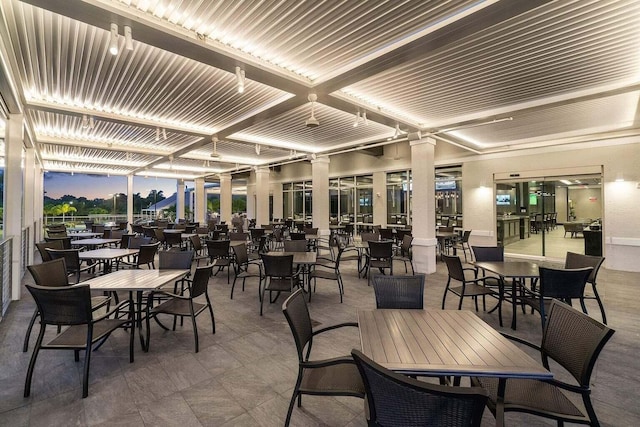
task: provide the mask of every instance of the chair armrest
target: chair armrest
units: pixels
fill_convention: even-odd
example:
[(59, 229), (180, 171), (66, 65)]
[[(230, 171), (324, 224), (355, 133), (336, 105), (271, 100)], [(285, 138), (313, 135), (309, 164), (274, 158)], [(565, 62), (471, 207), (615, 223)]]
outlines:
[(329, 366), (337, 365), (342, 364), (355, 364), (355, 360), (350, 356), (342, 356), (328, 359), (312, 361), (308, 361), (300, 362), (300, 366), (304, 368), (321, 368)]
[(171, 292), (159, 290), (157, 290), (149, 293), (147, 297), (148, 301), (152, 299), (153, 297), (157, 295), (161, 295), (170, 297), (178, 299), (187, 300), (191, 299), (190, 296), (187, 296), (175, 294)]
[(344, 322), (346, 323), (342, 323), (333, 325), (316, 330), (312, 332), (312, 335), (316, 335), (325, 332), (343, 327), (358, 327), (358, 323), (356, 322)]
[(527, 346), (536, 350), (541, 351), (541, 347), (531, 342), (516, 336), (504, 333), (501, 333), (501, 335), (510, 340)]
[(108, 311), (102, 315), (96, 318), (93, 318), (92, 321), (93, 323), (98, 322), (106, 318), (107, 318), (118, 311), (122, 311), (123, 308), (131, 303), (131, 301), (127, 300), (123, 300), (125, 301), (122, 301), (112, 309)]

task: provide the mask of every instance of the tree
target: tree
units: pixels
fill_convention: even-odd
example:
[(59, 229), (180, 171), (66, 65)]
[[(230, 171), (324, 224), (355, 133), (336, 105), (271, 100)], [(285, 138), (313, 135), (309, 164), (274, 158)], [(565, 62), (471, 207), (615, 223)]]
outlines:
[(59, 211), (62, 215), (62, 220), (64, 223), (65, 219), (65, 215), (72, 212), (76, 212), (77, 210), (75, 207), (68, 203), (64, 203), (60, 205), (59, 206)]

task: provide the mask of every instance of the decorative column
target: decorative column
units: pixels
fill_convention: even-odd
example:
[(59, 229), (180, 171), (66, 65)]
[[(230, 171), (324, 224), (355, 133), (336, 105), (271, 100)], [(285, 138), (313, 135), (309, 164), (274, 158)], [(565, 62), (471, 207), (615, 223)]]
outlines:
[(220, 174), (220, 221), (224, 221), (228, 224), (230, 224), (232, 216), (232, 179), (231, 174)]
[(386, 180), (386, 172), (373, 172), (373, 225), (381, 225), (382, 227), (386, 227), (387, 221), (387, 203)]
[(24, 199), (22, 166), (21, 166), (23, 145), (23, 114), (9, 114), (5, 131), (5, 166), (4, 207), (4, 239), (12, 238), (11, 251), (11, 300), (20, 300), (21, 290), (21, 245), (22, 215)]
[(199, 223), (202, 226), (206, 225), (207, 199), (205, 191), (205, 183), (204, 178), (195, 178), (195, 186), (194, 190), (195, 194), (195, 202), (193, 207), (194, 217), (194, 221)]
[(273, 218), (282, 219), (284, 218), (283, 209), (283, 187), (281, 182), (271, 183), (271, 193), (273, 197)]
[[(35, 212), (35, 198), (34, 186), (36, 175), (35, 152), (34, 148), (27, 148), (25, 152), (24, 167), (24, 186), (25, 190), (24, 207), (24, 226), (29, 229), (29, 236), (28, 241), (24, 242), (27, 247), (26, 255), (27, 259), (25, 261), (27, 265), (33, 264), (33, 259), (35, 248), (33, 234), (37, 228), (34, 224)], [(42, 193), (38, 193), (38, 197), (42, 197)]]
[(178, 178), (177, 182), (176, 203), (176, 222), (181, 219), (185, 219), (185, 187), (184, 180)]
[(255, 187), (256, 200), (255, 213), (256, 224), (269, 224), (269, 177), (270, 171), (268, 167), (257, 167), (255, 171), (256, 180)]
[(329, 168), (330, 160), (328, 156), (320, 156), (311, 161), (312, 167), (312, 188), (313, 186), (312, 211), (313, 227), (318, 229), (318, 235), (330, 235), (329, 220), (330, 213), (329, 192)]
[(412, 233), (414, 237), (413, 242), (413, 259), (415, 271), (428, 274), (436, 272), (436, 251), (437, 241), (435, 237), (435, 180), (434, 157), (436, 141), (432, 138), (424, 138), (410, 142), (411, 152), (412, 182)]
[(133, 175), (128, 175), (127, 178), (127, 218), (128, 224), (133, 224), (134, 212), (134, 191), (133, 187), (134, 177)]

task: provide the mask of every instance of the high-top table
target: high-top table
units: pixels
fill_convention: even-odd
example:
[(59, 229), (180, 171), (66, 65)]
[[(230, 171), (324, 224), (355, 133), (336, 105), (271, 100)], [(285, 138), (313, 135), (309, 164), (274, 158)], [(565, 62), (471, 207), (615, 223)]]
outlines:
[(506, 279), (511, 279), (512, 320), (511, 327), (514, 331), (516, 328), (516, 317), (518, 301), (518, 291), (520, 286), (524, 286), (526, 278), (535, 282), (539, 277), (539, 264), (529, 261), (505, 261), (501, 262), (475, 262), (473, 266), (495, 274), (499, 276), (504, 283)]
[(140, 342), (144, 352), (148, 351), (149, 330), (146, 331), (146, 340), (143, 332), (142, 319), (143, 321), (142, 306), (143, 292), (155, 290), (165, 285), (174, 283), (189, 273), (189, 270), (177, 270), (131, 269), (129, 270), (119, 270), (107, 275), (100, 276), (83, 282), (83, 284), (89, 284), (91, 290), (96, 290), (108, 292), (128, 291), (132, 307), (134, 303), (133, 292), (137, 294), (135, 299), (136, 307), (133, 314), (135, 322), (139, 331)]
[(369, 357), (386, 368), (407, 375), (430, 376), (471, 376), (498, 377), (499, 381), (496, 414), (496, 426), (504, 426), (504, 393), (507, 378), (537, 379), (541, 380), (553, 378), (553, 374), (472, 312), (464, 310), (358, 310), (358, 319), (362, 352)]

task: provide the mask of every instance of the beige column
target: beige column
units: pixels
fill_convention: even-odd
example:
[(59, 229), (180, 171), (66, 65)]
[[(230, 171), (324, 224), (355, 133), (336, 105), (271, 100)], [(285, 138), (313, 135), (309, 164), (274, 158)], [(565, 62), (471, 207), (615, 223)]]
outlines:
[(231, 174), (220, 174), (220, 220), (230, 224), (232, 217), (232, 179)]
[(185, 185), (184, 180), (178, 178), (177, 182), (176, 203), (176, 220), (185, 218)]
[(386, 180), (386, 172), (373, 172), (373, 225), (381, 225), (382, 227), (386, 227), (387, 221), (387, 203)]
[(21, 240), (23, 201), (24, 192), (22, 167), (23, 137), (23, 114), (10, 114), (6, 122), (5, 137), (5, 168), (4, 205), (4, 239), (12, 238), (11, 251), (11, 300), (20, 300), (21, 290)]
[(205, 183), (204, 178), (196, 178), (195, 181), (195, 186), (194, 190), (195, 194), (195, 202), (193, 207), (194, 217), (194, 221), (200, 223), (200, 225), (206, 225), (207, 199), (205, 191)]
[(273, 197), (273, 218), (283, 219), (283, 191), (281, 182), (271, 183), (271, 193)]
[[(38, 227), (34, 225), (35, 215), (35, 194), (36, 166), (35, 152), (34, 148), (27, 148), (25, 152), (24, 167), (24, 186), (25, 190), (24, 207), (24, 227), (29, 228), (29, 238), (24, 244), (28, 246), (26, 253), (26, 265), (33, 264), (33, 258), (35, 250), (34, 239), (34, 234)], [(42, 198), (42, 192), (36, 196)]]
[(133, 224), (134, 210), (134, 191), (133, 187), (134, 175), (128, 175), (127, 178), (127, 220), (129, 224)]
[(330, 234), (329, 223), (330, 210), (329, 195), (329, 168), (330, 160), (328, 156), (320, 156), (312, 161), (312, 184), (313, 188), (312, 199), (312, 209), (313, 227), (318, 229), (319, 235), (326, 235)]
[(255, 173), (256, 178), (255, 183), (255, 194), (256, 198), (255, 209), (255, 214), (256, 224), (269, 224), (269, 178), (270, 170), (266, 167), (259, 167), (261, 168), (256, 168)]
[(434, 155), (436, 141), (432, 138), (422, 138), (422, 139), (410, 142), (411, 152), (412, 182), (412, 233), (414, 237), (413, 244), (413, 259), (415, 271), (428, 274), (436, 272), (436, 249), (437, 241), (435, 237), (435, 184)]

